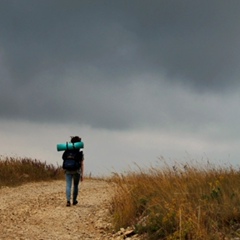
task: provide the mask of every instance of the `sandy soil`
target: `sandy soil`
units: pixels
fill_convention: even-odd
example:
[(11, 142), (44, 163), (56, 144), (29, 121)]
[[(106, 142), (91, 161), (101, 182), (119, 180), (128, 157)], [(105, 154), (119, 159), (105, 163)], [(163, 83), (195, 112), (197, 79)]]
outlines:
[(28, 184), (15, 188), (0, 188), (0, 239), (39, 240), (63, 240), (72, 239), (70, 240), (81, 239), (85, 240), (92, 239), (96, 240), (113, 239), (123, 239), (124, 237), (111, 233), (111, 226), (110, 217), (108, 209), (113, 191), (113, 187), (108, 183), (104, 181), (94, 180), (85, 180), (80, 184), (79, 202), (77, 206), (66, 207), (65, 190), (65, 181), (59, 181), (35, 183)]

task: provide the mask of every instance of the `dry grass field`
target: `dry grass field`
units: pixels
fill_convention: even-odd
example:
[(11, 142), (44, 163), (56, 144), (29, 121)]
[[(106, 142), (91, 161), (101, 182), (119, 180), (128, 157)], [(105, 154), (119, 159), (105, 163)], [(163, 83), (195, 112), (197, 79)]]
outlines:
[[(114, 194), (109, 196), (110, 200), (108, 207), (112, 217), (112, 225), (116, 232), (121, 228), (126, 228), (130, 226), (139, 236), (144, 235), (144, 239), (164, 240), (228, 240), (239, 239), (240, 235), (240, 170), (230, 166), (221, 167), (207, 163), (204, 167), (197, 164), (190, 164), (170, 166), (166, 164), (160, 168), (139, 169), (138, 171), (132, 171), (122, 174), (115, 173), (111, 177), (101, 178), (101, 181), (111, 182)], [(39, 161), (25, 158), (2, 158), (0, 160), (0, 187), (6, 186), (11, 187), (15, 187), (27, 183), (43, 181), (64, 180), (64, 174), (61, 167), (55, 167)]]
[(222, 168), (208, 163), (204, 166), (176, 165), (171, 167), (166, 164), (160, 169), (139, 170), (139, 172), (133, 172), (123, 175), (116, 174), (114, 177), (117, 186), (112, 205), (112, 212), (116, 229), (123, 226), (133, 225), (138, 233), (148, 233), (149, 239), (167, 239), (165, 240), (189, 239), (196, 240), (239, 239), (240, 233), (240, 171), (231, 167)]

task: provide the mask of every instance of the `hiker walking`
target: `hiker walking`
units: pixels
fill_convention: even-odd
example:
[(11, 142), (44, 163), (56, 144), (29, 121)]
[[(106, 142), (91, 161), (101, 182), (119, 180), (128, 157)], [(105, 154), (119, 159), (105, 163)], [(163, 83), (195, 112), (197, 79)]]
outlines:
[[(65, 150), (62, 156), (63, 162), (63, 169), (65, 170), (66, 186), (66, 191), (67, 205), (65, 206), (71, 206), (71, 198), (72, 184), (73, 182), (72, 203), (74, 205), (75, 205), (79, 202), (77, 200), (79, 188), (79, 181), (83, 181), (84, 163), (84, 155), (82, 149), (76, 149), (68, 150), (70, 149), (66, 150)], [(74, 143), (81, 142), (81, 138), (77, 136), (73, 136), (75, 137), (71, 137), (71, 143), (76, 144)]]

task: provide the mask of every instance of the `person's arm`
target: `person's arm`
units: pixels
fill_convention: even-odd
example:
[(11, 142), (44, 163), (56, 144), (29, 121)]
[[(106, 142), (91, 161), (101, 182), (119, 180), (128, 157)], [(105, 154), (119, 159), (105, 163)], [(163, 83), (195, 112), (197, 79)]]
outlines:
[(62, 160), (65, 160), (69, 154), (69, 150), (65, 150), (62, 155)]
[(66, 157), (66, 150), (65, 150), (62, 155), (62, 156), (63, 161)]
[(81, 181), (83, 181), (84, 167), (84, 158), (81, 163)]
[(80, 160), (81, 158), (80, 163), (81, 161), (80, 165), (81, 163), (80, 172), (80, 177), (81, 175), (80, 180), (83, 181), (84, 173), (84, 154), (81, 150), (80, 155)]

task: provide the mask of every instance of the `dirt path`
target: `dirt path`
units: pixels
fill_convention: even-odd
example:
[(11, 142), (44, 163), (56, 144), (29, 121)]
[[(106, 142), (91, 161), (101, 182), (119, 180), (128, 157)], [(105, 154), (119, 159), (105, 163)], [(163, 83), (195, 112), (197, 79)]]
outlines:
[(105, 181), (93, 180), (86, 180), (80, 184), (80, 191), (78, 200), (79, 204), (75, 206), (66, 207), (65, 190), (65, 181), (61, 181), (34, 183), (29, 184), (15, 188), (4, 188), (0, 189), (0, 239), (33, 240), (66, 240), (70, 239), (73, 240), (80, 239), (87, 240), (124, 239), (109, 233), (111, 228), (110, 218), (108, 208), (111, 197), (113, 193), (113, 189), (111, 185)]

